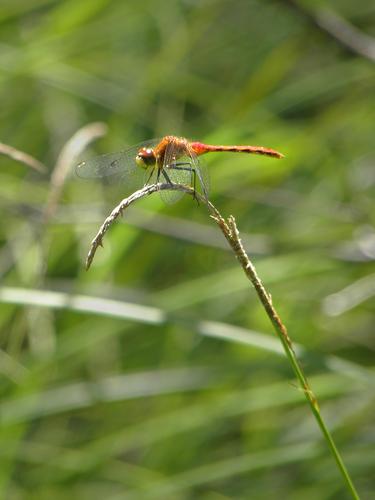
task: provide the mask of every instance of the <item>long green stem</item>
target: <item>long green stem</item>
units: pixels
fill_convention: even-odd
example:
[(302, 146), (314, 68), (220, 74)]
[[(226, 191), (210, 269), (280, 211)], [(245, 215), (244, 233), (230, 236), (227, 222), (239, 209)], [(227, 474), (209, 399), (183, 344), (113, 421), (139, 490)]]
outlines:
[(334, 457), (340, 471), (345, 481), (347, 487), (354, 499), (359, 500), (359, 496), (352, 481), (348, 471), (321, 414), (317, 400), (298, 361), (286, 328), (273, 305), (271, 296), (266, 290), (258, 275), (254, 266), (250, 260), (243, 247), (235, 221), (234, 217), (229, 217), (228, 221), (225, 221), (215, 208), (213, 212), (213, 217), (224, 234), (231, 247), (235, 253), (245, 273), (253, 285), (263, 306), (273, 325), (274, 329), (282, 344), (288, 359), (294, 371), (311, 409)]

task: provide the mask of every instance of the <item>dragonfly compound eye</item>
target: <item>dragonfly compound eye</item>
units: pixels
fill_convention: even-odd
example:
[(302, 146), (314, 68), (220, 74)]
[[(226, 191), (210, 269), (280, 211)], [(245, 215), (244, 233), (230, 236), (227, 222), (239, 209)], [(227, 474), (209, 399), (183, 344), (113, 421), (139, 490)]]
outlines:
[(140, 149), (136, 157), (136, 162), (139, 167), (146, 168), (155, 164), (156, 159), (154, 153), (153, 149), (149, 148), (143, 148), (141, 149)]

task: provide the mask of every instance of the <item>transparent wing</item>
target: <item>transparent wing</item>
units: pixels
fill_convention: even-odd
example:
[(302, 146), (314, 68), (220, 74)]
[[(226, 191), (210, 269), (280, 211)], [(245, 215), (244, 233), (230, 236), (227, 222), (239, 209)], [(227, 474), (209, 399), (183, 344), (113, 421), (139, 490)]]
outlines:
[[(163, 169), (161, 173), (164, 177), (163, 181), (171, 182), (186, 185), (191, 187), (208, 199), (208, 177), (207, 172), (203, 165), (199, 161), (197, 156), (189, 145), (182, 151), (176, 148), (175, 144), (171, 143), (167, 148), (165, 153)], [(161, 196), (168, 204), (176, 201), (184, 194), (180, 191), (162, 191)]]
[(198, 157), (194, 152), (192, 158), (194, 160), (193, 167), (196, 172), (196, 184), (195, 189), (208, 201), (209, 192), (210, 186), (210, 182), (209, 173), (207, 167), (204, 162), (200, 159)]
[(143, 179), (143, 169), (136, 165), (135, 159), (139, 150), (143, 147), (153, 147), (159, 142), (158, 138), (154, 140), (143, 142), (123, 151), (100, 155), (84, 161), (79, 164), (75, 170), (78, 177), (87, 179), (98, 178), (110, 178), (110, 183), (125, 183), (132, 187), (138, 187), (142, 185)]

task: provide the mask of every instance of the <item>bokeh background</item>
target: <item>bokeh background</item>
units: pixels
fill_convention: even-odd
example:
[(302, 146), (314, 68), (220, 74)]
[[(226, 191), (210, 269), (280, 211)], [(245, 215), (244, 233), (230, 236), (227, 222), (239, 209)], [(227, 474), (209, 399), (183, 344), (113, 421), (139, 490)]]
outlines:
[(34, 156), (49, 169), (44, 175), (4, 155), (0, 156), (0, 492), (5, 499), (182, 499), (346, 499), (344, 484), (261, 306), (223, 238), (204, 209), (187, 197), (173, 205), (165, 205), (157, 195), (144, 199), (111, 228), (88, 273), (83, 264), (91, 241), (105, 216), (123, 198), (123, 186), (78, 180), (73, 171), (78, 160), (170, 133), (212, 143), (261, 145), (276, 148), (287, 156), (283, 161), (244, 155), (210, 155), (205, 161), (211, 177), (211, 199), (224, 215), (235, 214), (244, 244), (288, 329), (329, 426), (362, 498), (374, 498), (374, 327), (375, 259), (374, 161), (375, 5), (367, 1), (143, 0), (1, 0), (0, 9), (0, 141)]

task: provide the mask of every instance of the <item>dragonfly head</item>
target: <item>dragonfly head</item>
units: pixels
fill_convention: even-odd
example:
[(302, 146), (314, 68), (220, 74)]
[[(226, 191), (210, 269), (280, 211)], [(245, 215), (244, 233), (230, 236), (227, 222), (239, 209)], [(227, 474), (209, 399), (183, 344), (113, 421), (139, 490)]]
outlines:
[(153, 149), (151, 148), (144, 147), (139, 150), (135, 160), (137, 165), (142, 168), (146, 169), (151, 166), (155, 165), (156, 161), (156, 157)]

